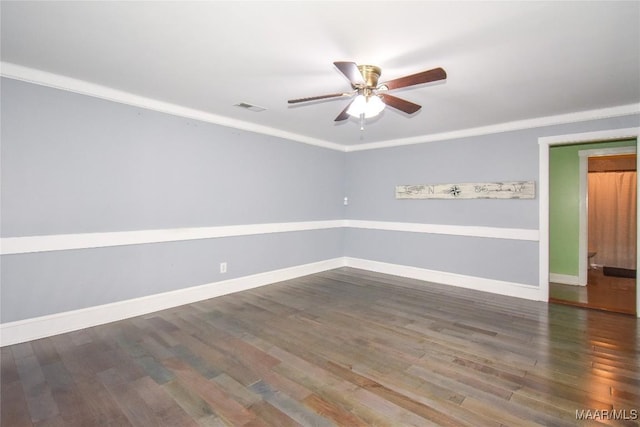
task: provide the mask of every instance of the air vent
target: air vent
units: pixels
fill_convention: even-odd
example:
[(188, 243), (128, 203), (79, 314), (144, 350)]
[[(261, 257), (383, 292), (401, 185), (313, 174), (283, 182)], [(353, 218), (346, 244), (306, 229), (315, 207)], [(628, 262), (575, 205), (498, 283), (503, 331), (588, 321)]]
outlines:
[(264, 111), (267, 109), (262, 107), (251, 104), (245, 102), (241, 102), (233, 105), (235, 106), (249, 110), (255, 112), (259, 112)]

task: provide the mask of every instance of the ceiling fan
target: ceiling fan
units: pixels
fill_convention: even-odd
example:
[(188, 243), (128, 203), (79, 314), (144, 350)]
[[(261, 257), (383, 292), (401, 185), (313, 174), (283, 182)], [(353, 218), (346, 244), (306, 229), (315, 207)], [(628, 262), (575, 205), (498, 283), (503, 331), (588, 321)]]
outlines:
[(417, 112), (422, 106), (386, 93), (390, 90), (447, 79), (445, 69), (437, 68), (399, 78), (378, 84), (381, 73), (381, 68), (373, 65), (358, 65), (353, 62), (333, 62), (336, 67), (349, 81), (353, 90), (351, 91), (288, 100), (288, 104), (293, 104), (332, 98), (351, 97), (357, 95), (342, 111), (335, 119), (336, 122), (346, 120), (351, 116), (361, 118), (361, 127), (365, 118), (373, 117), (380, 113), (387, 105), (409, 114)]

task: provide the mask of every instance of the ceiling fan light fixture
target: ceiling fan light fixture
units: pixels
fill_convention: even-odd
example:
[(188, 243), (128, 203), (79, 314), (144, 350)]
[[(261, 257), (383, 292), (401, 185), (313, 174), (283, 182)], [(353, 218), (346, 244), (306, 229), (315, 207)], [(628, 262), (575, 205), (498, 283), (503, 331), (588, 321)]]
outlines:
[(359, 65), (354, 62), (339, 61), (333, 63), (340, 73), (350, 81), (352, 91), (346, 93), (342, 92), (288, 100), (288, 104), (294, 104), (311, 101), (340, 98), (346, 96), (350, 97), (357, 95), (340, 113), (333, 122), (340, 122), (346, 120), (350, 117), (355, 117), (359, 119), (361, 131), (363, 130), (365, 119), (377, 116), (385, 109), (387, 105), (410, 116), (418, 112), (422, 106), (401, 98), (388, 94), (387, 91), (443, 80), (447, 78), (445, 70), (439, 67), (410, 75), (394, 79), (378, 84), (381, 73), (380, 67), (369, 65)]
[(351, 116), (358, 118), (363, 114), (365, 118), (375, 117), (383, 111), (385, 107), (385, 103), (376, 95), (371, 95), (367, 97), (361, 94), (355, 98), (347, 112)]

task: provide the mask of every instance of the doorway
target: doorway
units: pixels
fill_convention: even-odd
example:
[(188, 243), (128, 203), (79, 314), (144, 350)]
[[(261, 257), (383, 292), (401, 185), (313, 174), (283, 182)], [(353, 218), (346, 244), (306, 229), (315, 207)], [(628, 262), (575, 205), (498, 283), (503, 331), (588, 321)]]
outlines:
[[(579, 211), (578, 280), (564, 281), (550, 273), (549, 301), (636, 315), (637, 203), (637, 163), (635, 141), (629, 141), (626, 146), (616, 147), (621, 143), (589, 144), (585, 150), (583, 145), (577, 145), (579, 160)], [(551, 174), (551, 193), (557, 187)], [(553, 213), (554, 208), (552, 203), (549, 207)], [(549, 269), (554, 270), (553, 261)], [(554, 148), (551, 154), (553, 164)]]

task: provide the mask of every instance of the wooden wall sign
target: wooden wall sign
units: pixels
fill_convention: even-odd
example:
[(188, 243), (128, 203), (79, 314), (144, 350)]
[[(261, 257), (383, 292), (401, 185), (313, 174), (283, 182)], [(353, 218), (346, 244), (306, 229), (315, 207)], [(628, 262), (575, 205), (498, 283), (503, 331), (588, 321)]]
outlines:
[(395, 193), (397, 199), (535, 199), (535, 181), (511, 181), (509, 182), (476, 183), (440, 184), (408, 185), (402, 185), (396, 186)]

